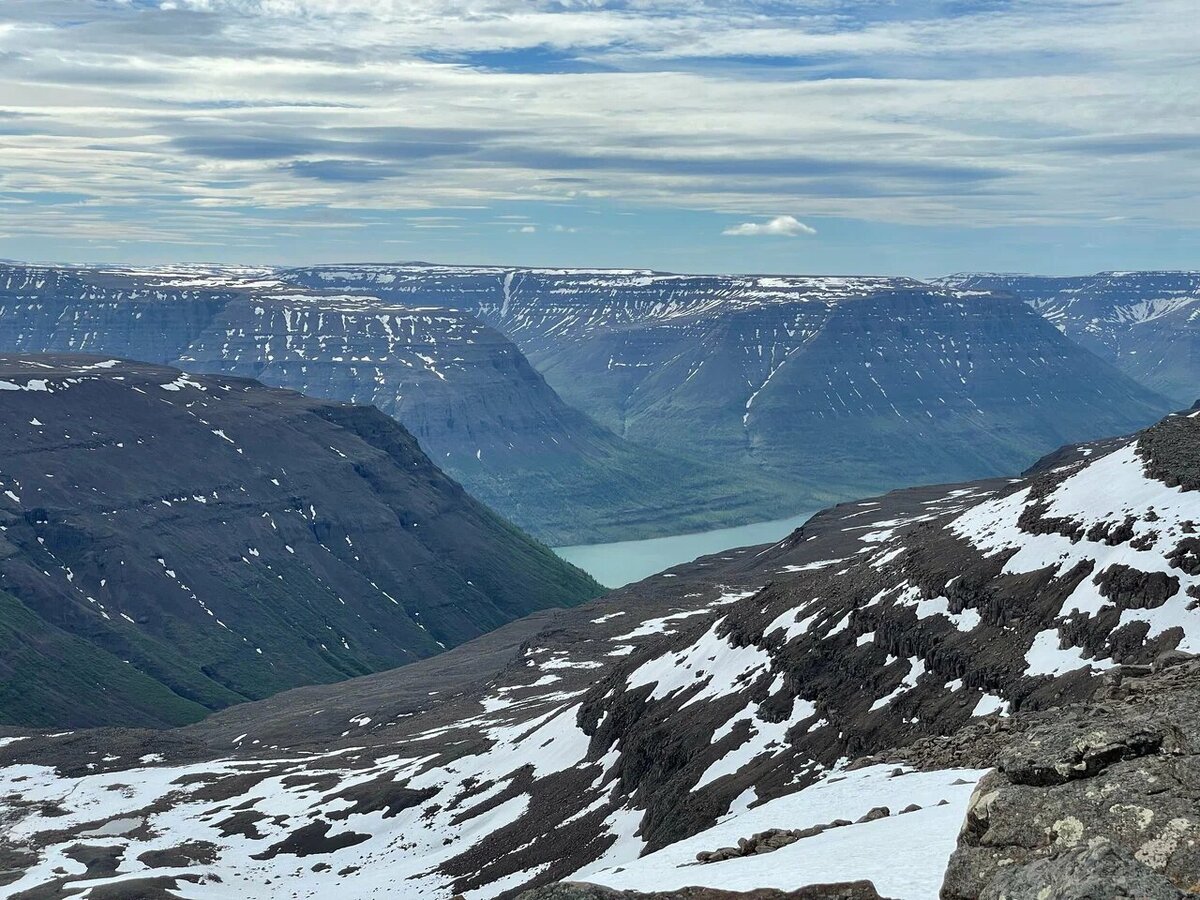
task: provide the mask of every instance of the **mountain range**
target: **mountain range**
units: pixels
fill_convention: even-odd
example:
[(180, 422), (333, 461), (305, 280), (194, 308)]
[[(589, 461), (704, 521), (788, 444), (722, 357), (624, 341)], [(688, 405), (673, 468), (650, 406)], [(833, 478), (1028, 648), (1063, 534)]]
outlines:
[(1176, 405), (1065, 337), (1025, 304), (1007, 296), (935, 287), (909, 279), (876, 277), (694, 276), (635, 270), (555, 270), (419, 266), (327, 266), (281, 272), (281, 278), (307, 287), (359, 292), (398, 301), (468, 309), (513, 339), (562, 398), (637, 445), (761, 474), (795, 510), (914, 483), (976, 478), (1022, 468), (1061, 444), (1130, 431), (1145, 426)]
[(265, 269), (192, 267), (141, 270), (0, 266), (0, 352), (95, 352), (204, 372), (244, 376), (318, 397), (371, 404), (403, 423), (440, 467), (482, 501), (548, 544), (571, 544), (686, 530), (792, 512), (755, 475), (631, 445), (560, 399), (509, 340), (466, 312), (332, 292), (303, 291), (281, 282)]
[(1176, 271), (1145, 271), (1141, 272), (1106, 272), (1088, 276), (1065, 277), (1001, 274), (961, 274), (937, 280), (942, 284), (966, 291), (1004, 292), (1022, 299), (1073, 340), (1107, 360), (1139, 382), (1183, 405), (1193, 402), (1200, 382), (1200, 328), (1196, 322), (1200, 299), (1200, 272)]
[(294, 269), (185, 267), (137, 269), (7, 267), (0, 271), (0, 348), (21, 352), (90, 350), (207, 372), (243, 375), (317, 396), (373, 404), (406, 425), (433, 459), (477, 497), (543, 541), (558, 545), (636, 538), (783, 517), (833, 501), (909, 484), (987, 476), (1022, 467), (1060, 444), (1136, 430), (1178, 404), (1147, 388), (1096, 355), (1115, 357), (1102, 346), (1081, 347), (1001, 284), (999, 295), (967, 281), (932, 286), (908, 279), (871, 277), (689, 276), (630, 270), (546, 270), (418, 265)]
[(1180, 899), (1200, 880), (1197, 710), (1200, 570), (1200, 413), (1173, 415), (1137, 435), (1062, 450), (1022, 476), (902, 491), (829, 509), (777, 544), (729, 552), (679, 567), (575, 609), (538, 612), (431, 660), (340, 684), (310, 687), (230, 709), (180, 730), (11, 734), (0, 748), (0, 810), (9, 895), (34, 897), (91, 889), (100, 896), (330, 896), (516, 897), (528, 888), (565, 879), (598, 887), (562, 886), (529, 898), (602, 898), (603, 888), (654, 888), (664, 898), (703, 897), (685, 886), (734, 890), (815, 886), (802, 897), (1001, 898), (1131, 896)]
[(182, 724), (216, 709), (304, 684), (341, 680), (430, 656), (535, 610), (587, 600), (601, 592), (597, 584), (478, 502), (434, 466), (405, 428), (373, 408), (317, 400), (241, 378), (188, 374), (166, 367), (82, 355), (3, 355), (0, 363), (0, 723), (54, 726)]

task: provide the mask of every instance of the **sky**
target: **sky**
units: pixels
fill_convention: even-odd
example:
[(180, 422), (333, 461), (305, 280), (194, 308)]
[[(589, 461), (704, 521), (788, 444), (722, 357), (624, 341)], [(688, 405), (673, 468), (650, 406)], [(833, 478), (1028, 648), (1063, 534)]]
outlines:
[(0, 4), (0, 257), (33, 261), (159, 263), (194, 261), (264, 264), (408, 260), (525, 265), (645, 267), (690, 272), (884, 273), (923, 276), (970, 270), (1081, 273), (1105, 269), (1200, 268), (1200, 26), (1195, 0), (344, 0), (4, 0)]

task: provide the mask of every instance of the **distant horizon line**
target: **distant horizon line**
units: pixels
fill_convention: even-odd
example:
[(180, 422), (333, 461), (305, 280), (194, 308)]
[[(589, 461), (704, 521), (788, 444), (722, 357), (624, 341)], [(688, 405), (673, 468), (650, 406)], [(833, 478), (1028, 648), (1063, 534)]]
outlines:
[(1173, 269), (1151, 268), (1107, 269), (1069, 274), (1050, 274), (1036, 271), (972, 269), (958, 270), (932, 275), (883, 274), (854, 272), (752, 271), (680, 271), (650, 267), (525, 265), (505, 263), (444, 263), (425, 260), (367, 261), (345, 261), (291, 264), (276, 263), (185, 261), (170, 263), (144, 263), (19, 260), (12, 258), (0, 258), (0, 265), (19, 267), (37, 267), (49, 269), (96, 269), (166, 271), (173, 269), (200, 268), (215, 270), (256, 269), (271, 271), (288, 271), (345, 267), (397, 268), (401, 267), (438, 269), (499, 270), (540, 272), (636, 274), (683, 277), (831, 278), (892, 279), (903, 278), (921, 282), (959, 277), (1030, 277), (1064, 279), (1089, 277), (1157, 274), (1162, 275), (1198, 275), (1200, 269)]

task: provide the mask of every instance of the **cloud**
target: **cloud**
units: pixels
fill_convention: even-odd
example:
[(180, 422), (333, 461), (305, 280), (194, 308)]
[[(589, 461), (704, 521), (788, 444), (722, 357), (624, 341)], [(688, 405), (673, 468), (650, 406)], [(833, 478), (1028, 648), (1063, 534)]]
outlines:
[[(233, 247), (253, 246), (264, 218), (377, 220), (396, 211), (489, 206), (488, 217), (513, 203), (599, 203), (609, 207), (708, 216), (701, 229), (743, 235), (804, 235), (804, 228), (770, 220), (780, 208), (880, 225), (960, 228), (1093, 223), (1116, 215), (1161, 228), (1197, 228), (1199, 109), (1179, 85), (1200, 81), (1193, 0), (811, 0), (795, 4), (771, 0), (175, 0), (171, 11), (155, 0), (1, 0), (0, 5), (0, 149), (6, 202), (23, 202), (22, 229), (47, 239), (80, 231), (48, 198), (68, 192), (83, 195), (96, 233), (191, 236)], [(553, 224), (562, 212), (537, 209), (530, 220)]]
[(801, 235), (817, 235), (816, 229), (802, 222), (790, 215), (781, 215), (762, 223), (747, 222), (725, 229), (721, 234), (736, 236), (780, 236), (793, 237)]
[(316, 160), (295, 160), (286, 164), (283, 168), (298, 176), (329, 183), (367, 183), (405, 175), (404, 171), (385, 163), (360, 160), (334, 159), (320, 159)]
[(172, 140), (173, 145), (185, 154), (229, 161), (248, 161), (280, 159), (318, 154), (339, 154), (338, 158), (354, 157), (379, 160), (421, 160), (474, 153), (487, 138), (479, 133), (453, 140), (413, 137), (414, 129), (384, 128), (358, 129), (337, 132), (331, 136), (315, 137), (298, 129), (283, 127), (269, 130), (256, 125), (257, 134), (203, 134), (182, 136)]

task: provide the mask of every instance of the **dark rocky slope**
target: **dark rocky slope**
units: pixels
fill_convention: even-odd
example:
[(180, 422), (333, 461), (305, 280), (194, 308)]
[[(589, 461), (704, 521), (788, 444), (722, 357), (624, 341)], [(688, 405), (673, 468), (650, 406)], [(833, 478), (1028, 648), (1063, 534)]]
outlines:
[(1049, 277), (1032, 275), (967, 273), (939, 279), (940, 283), (966, 291), (1006, 292), (1022, 299), (1074, 341), (1112, 363), (1135, 380), (1183, 405), (1194, 400), (1200, 380), (1200, 327), (1196, 315), (1200, 301), (1200, 272), (1138, 271), (1132, 272), (1108, 272), (1076, 277)]
[(1144, 428), (1174, 405), (1067, 339), (1013, 299), (964, 296), (902, 278), (843, 277), (689, 276), (640, 271), (539, 270), (413, 266), (329, 266), (281, 273), (295, 283), (370, 293), (390, 299), (467, 308), (512, 338), (563, 398), (635, 443), (764, 475), (795, 509), (916, 483), (984, 477), (1023, 468), (1058, 445)]
[(228, 705), (306, 683), (335, 681), (426, 657), (542, 607), (580, 602), (598, 593), (598, 585), (472, 499), (433, 465), (403, 428), (374, 409), (315, 400), (239, 378), (184, 375), (176, 369), (84, 356), (0, 356), (0, 722), (36, 725), (179, 724)]
[(466, 312), (288, 287), (263, 270), (185, 268), (143, 271), (0, 266), (0, 350), (27, 352), (102, 352), (197, 371), (245, 376), (315, 396), (373, 405), (404, 423), (439, 466), (465, 485), (472, 494), (549, 544), (571, 544), (686, 530), (792, 512), (751, 476), (631, 445), (561, 400), (510, 341)]
[[(1057, 876), (1037, 874), (1060, 864), (1187, 891), (1199, 880), (1200, 818), (1177, 811), (1195, 779), (1189, 728), (1167, 728), (1195, 694), (1147, 685), (1162, 701), (1140, 713), (1121, 698), (1097, 695), (1121, 675), (1121, 690), (1134, 691), (1137, 674), (1199, 649), (1200, 417), (1180, 414), (1134, 437), (1062, 453), (1026, 477), (903, 491), (826, 510), (780, 544), (717, 555), (665, 573), (578, 609), (543, 612), (429, 661), (333, 686), (310, 687), (227, 710), (185, 729), (151, 735), (125, 730), (22, 736), (0, 748), (0, 798), (14, 896), (55, 896), (105, 876), (131, 892), (155, 878), (185, 880), (187, 896), (311, 897), (400, 892), (416, 897), (515, 897), (528, 888), (563, 880), (664, 892), (691, 886), (738, 891), (871, 880), (883, 896), (932, 899), (942, 890), (988, 890), (1006, 857), (1030, 871), (994, 896)], [(998, 764), (1023, 804), (1044, 803), (1043, 818), (1030, 818), (986, 771)], [(1058, 836), (1109, 837), (1112, 854), (1086, 842), (1068, 848)], [(1153, 811), (1141, 845), (1122, 844), (1145, 815), (1127, 805)], [(1132, 775), (1107, 801), (1103, 779), (1125, 766)], [(1004, 817), (982, 819), (992, 788)], [(1034, 738), (1013, 743), (1025, 756), (1005, 756), (1009, 733)], [(1118, 870), (1130, 856), (1145, 869)]]

